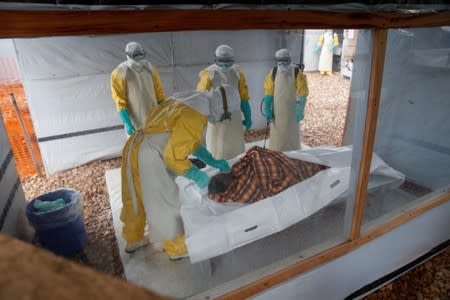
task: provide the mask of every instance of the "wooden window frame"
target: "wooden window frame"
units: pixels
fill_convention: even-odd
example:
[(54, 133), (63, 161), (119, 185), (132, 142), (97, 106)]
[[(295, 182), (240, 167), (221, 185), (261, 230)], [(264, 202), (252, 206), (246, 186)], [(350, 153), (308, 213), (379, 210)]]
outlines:
[(354, 29), (374, 29), (367, 111), (362, 152), (349, 240), (345, 242), (261, 279), (223, 295), (220, 299), (244, 299), (348, 253), (426, 212), (450, 200), (450, 192), (446, 192), (424, 202), (361, 235), (361, 225), (367, 190), (368, 179), (377, 124), (388, 28), (404, 28), (446, 26), (450, 24), (450, 11), (428, 13), (334, 12), (290, 10), (238, 9), (183, 9), (112, 10), (36, 10), (18, 9), (0, 10), (0, 20), (4, 20), (0, 29), (0, 38), (28, 38), (33, 37), (132, 33), (195, 30), (233, 30), (256, 29), (322, 29), (331, 28)]

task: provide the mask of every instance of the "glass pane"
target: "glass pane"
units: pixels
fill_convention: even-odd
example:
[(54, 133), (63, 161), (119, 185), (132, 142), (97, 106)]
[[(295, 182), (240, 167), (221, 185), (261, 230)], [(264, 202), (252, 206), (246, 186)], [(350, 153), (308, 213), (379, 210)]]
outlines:
[[(396, 178), (383, 187), (378, 187), (368, 192), (363, 220), (363, 231), (377, 226), (390, 219), (427, 200), (432, 199), (449, 190), (450, 180), (450, 123), (448, 114), (450, 110), (450, 31), (449, 27), (437, 27), (435, 28), (398, 29), (389, 30), (381, 99), (374, 150), (377, 157), (391, 166), (397, 173)], [(386, 181), (385, 170), (379, 169), (374, 176), (369, 177), (369, 186), (377, 186), (381, 182)], [(372, 169), (377, 168), (376, 162), (372, 160)]]
[[(198, 87), (199, 72), (215, 65), (215, 51), (220, 44), (227, 44), (233, 47), (235, 59), (247, 82), (253, 123), (251, 130), (245, 134), (246, 150), (258, 145), (262, 157), (245, 156), (252, 162), (242, 175), (233, 179), (257, 183), (255, 188), (241, 188), (242, 195), (224, 203), (208, 195), (207, 188), (200, 190), (194, 182), (182, 176), (174, 177), (162, 154), (164, 147), (151, 152), (152, 147), (162, 141), (162, 135), (145, 136), (138, 165), (144, 207), (151, 243), (131, 254), (125, 253), (126, 241), (122, 235), (123, 225), (120, 215), (122, 207), (121, 181), (131, 180), (130, 174), (122, 178), (119, 168), (108, 171), (105, 175), (114, 227), (97, 229), (102, 232), (115, 232), (121, 258), (111, 258), (102, 243), (92, 243), (98, 236), (89, 231), (91, 244), (85, 250), (92, 266), (99, 252), (116, 264), (122, 264), (127, 280), (165, 295), (181, 298), (197, 295), (213, 297), (243, 286), (346, 241), (352, 218), (354, 188), (358, 172), (367, 98), (367, 79), (353, 70), (353, 66), (366, 70), (370, 65), (371, 38), (367, 31), (359, 41), (360, 30), (329, 30), (270, 30), (171, 32), (104, 36), (15, 39), (14, 43), (38, 137), (44, 137), (45, 142), (39, 139), (47, 172), (51, 173), (74, 167), (122, 148), (126, 137), (114, 103), (111, 99), (110, 72), (126, 58), (124, 48), (129, 41), (141, 42), (149, 61), (158, 68), (167, 95), (187, 103), (180, 92), (192, 92)], [(161, 241), (152, 233), (155, 228), (163, 230), (176, 218), (185, 234), (188, 258), (170, 260), (166, 252), (161, 251)], [(278, 137), (294, 138), (298, 148), (282, 149), (284, 167), (272, 151), (267, 154), (263, 148), (272, 147), (277, 136), (275, 125), (285, 120), (291, 120), (285, 131), (279, 130)], [(297, 121), (297, 103), (305, 90), (297, 89), (298, 74), (305, 76), (308, 88), (303, 120)], [(265, 96), (274, 96), (274, 122), (268, 123), (264, 114)], [(286, 66), (276, 60), (276, 52), (283, 48), (289, 49), (291, 63)], [(180, 204), (180, 208), (150, 208), (161, 199)], [(358, 85), (350, 101), (359, 108), (347, 115), (350, 85)], [(243, 164), (244, 152), (227, 159), (231, 165)], [(345, 123), (354, 141), (342, 146)], [(264, 177), (281, 174), (280, 182), (263, 184)], [(292, 107), (286, 107), (282, 115), (277, 115), (282, 104), (278, 99), (291, 100)], [(273, 188), (270, 195), (261, 194), (260, 190), (280, 186), (292, 179), (293, 181), (279, 190)], [(263, 170), (252, 167), (258, 163), (266, 163), (273, 168)], [(219, 171), (210, 166), (205, 171), (210, 178)], [(274, 86), (272, 93), (264, 88), (266, 84)], [(237, 114), (241, 114), (241, 101), (239, 97)], [(248, 200), (258, 193), (265, 197)], [(85, 206), (95, 205), (86, 197)], [(215, 75), (227, 76), (228, 69)], [(110, 128), (106, 133), (98, 129)], [(77, 133), (75, 137), (65, 135)], [(286, 96), (285, 91), (293, 92)]]

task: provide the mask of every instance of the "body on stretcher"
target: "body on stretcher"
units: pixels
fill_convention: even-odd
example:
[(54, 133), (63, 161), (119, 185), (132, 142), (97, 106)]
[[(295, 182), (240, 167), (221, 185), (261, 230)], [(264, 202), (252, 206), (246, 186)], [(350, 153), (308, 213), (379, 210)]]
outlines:
[[(327, 147), (285, 152), (288, 157), (321, 164), (331, 167), (322, 171), (304, 181), (300, 182), (278, 194), (251, 204), (232, 203), (220, 204), (209, 199), (207, 189), (201, 190), (192, 182), (180, 177), (176, 180), (179, 188), (181, 207), (181, 213), (189, 256), (192, 263), (200, 262), (225, 253), (242, 246), (280, 231), (308, 217), (337, 199), (343, 199), (343, 195), (348, 191), (351, 168), (352, 148), (348, 147), (333, 148)], [(371, 175), (375, 175), (379, 179), (369, 186), (370, 189), (382, 186), (396, 187), (402, 184), (405, 176), (391, 168), (374, 153), (371, 168)], [(216, 175), (217, 171), (208, 167), (206, 171), (210, 177)], [(230, 165), (238, 161), (241, 155), (229, 161)]]

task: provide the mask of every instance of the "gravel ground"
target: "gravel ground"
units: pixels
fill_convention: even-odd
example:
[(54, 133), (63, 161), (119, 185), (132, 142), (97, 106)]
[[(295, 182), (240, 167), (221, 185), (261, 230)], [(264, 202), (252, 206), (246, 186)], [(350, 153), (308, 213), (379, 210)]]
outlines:
[[(83, 254), (75, 256), (73, 260), (85, 264), (103, 272), (118, 276), (123, 276), (123, 271), (114, 234), (111, 214), (104, 174), (106, 170), (119, 167), (121, 163), (119, 158), (93, 162), (53, 176), (41, 177), (36, 175), (25, 180), (23, 186), (26, 197), (29, 201), (39, 195), (60, 187), (69, 187), (80, 191), (84, 197), (83, 208), (85, 224), (88, 237), (88, 244)], [(346, 79), (339, 75), (329, 76), (322, 76), (317, 73), (307, 73), (308, 82), (310, 93), (305, 111), (305, 118), (301, 125), (303, 137), (301, 142), (309, 146), (330, 145), (340, 146), (344, 129), (350, 80)], [(450, 293), (450, 272), (449, 249), (447, 251), (404, 275), (390, 284), (366, 297), (366, 299), (434, 299), (448, 300)], [(265, 130), (252, 130), (246, 134), (246, 142), (263, 139), (265, 135)]]
[(309, 92), (307, 103), (305, 110), (305, 118), (301, 123), (301, 129), (303, 136), (302, 142), (307, 145), (312, 146), (330, 145), (341, 146), (343, 137), (350, 85), (350, 80), (346, 79), (339, 75), (329, 76), (323, 76), (316, 73), (307, 73)]

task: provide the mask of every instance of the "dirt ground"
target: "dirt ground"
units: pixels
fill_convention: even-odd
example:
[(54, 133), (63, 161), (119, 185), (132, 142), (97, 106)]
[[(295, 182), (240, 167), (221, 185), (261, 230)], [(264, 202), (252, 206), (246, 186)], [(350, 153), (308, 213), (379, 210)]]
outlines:
[[(111, 209), (109, 203), (104, 174), (106, 170), (119, 167), (121, 163), (119, 158), (107, 160), (93, 162), (53, 176), (43, 177), (35, 175), (24, 180), (23, 187), (28, 200), (59, 187), (69, 187), (80, 191), (84, 197), (83, 208), (85, 224), (88, 237), (88, 243), (83, 255), (78, 255), (72, 259), (106, 273), (122, 277), (123, 273), (113, 227)], [(305, 118), (301, 125), (303, 137), (301, 142), (310, 146), (331, 145), (340, 146), (343, 138), (350, 81), (339, 75), (329, 76), (321, 76), (317, 73), (307, 73), (310, 92), (305, 111)], [(366, 299), (450, 299), (450, 251), (448, 250), (407, 273), (388, 285), (364, 298)], [(246, 137), (247, 142), (263, 139), (265, 134), (264, 130), (251, 130)]]

